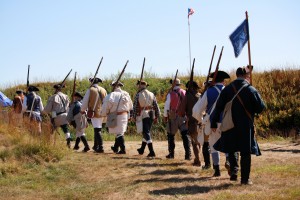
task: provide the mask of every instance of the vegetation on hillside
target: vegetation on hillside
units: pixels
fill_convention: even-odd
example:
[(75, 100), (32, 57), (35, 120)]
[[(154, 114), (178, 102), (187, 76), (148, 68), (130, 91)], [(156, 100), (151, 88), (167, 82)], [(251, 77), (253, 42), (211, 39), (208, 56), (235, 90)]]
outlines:
[[(300, 124), (300, 88), (299, 84), (300, 80), (300, 70), (292, 69), (282, 70), (274, 70), (256, 73), (253, 73), (253, 84), (260, 93), (266, 104), (267, 108), (256, 120), (256, 125), (258, 134), (263, 137), (268, 137), (269, 135), (292, 136), (299, 134)], [(169, 80), (173, 77), (165, 78), (161, 78), (153, 73), (145, 72), (145, 80), (150, 84), (149, 88), (156, 96), (162, 111), (163, 109), (165, 98), (170, 87)], [(121, 81), (125, 84), (124, 90), (128, 91), (133, 99), (137, 90), (136, 85), (137, 77), (131, 74), (127, 74), (125, 73)], [(52, 95), (54, 90), (52, 87), (56, 83), (46, 82), (34, 83), (40, 90), (39, 94), (46, 105), (48, 97)], [(160, 123), (154, 126), (153, 133), (156, 138), (164, 138), (165, 126), (161, 121)], [(77, 81), (77, 90), (83, 94), (89, 86), (88, 78), (84, 78)], [(8, 97), (13, 98), (16, 88), (25, 88), (25, 85), (18, 85), (7, 89), (4, 92)], [(111, 89), (110, 83), (116, 78), (116, 75), (112, 75), (111, 77), (104, 80), (102, 85), (109, 93)], [(66, 83), (66, 87), (63, 92), (64, 92), (70, 96), (72, 92), (73, 82), (71, 76), (70, 76)], [(201, 87), (206, 77), (196, 77), (193, 78)], [(135, 134), (135, 129), (134, 124), (130, 123), (128, 134)], [(180, 76), (184, 88), (186, 83), (189, 79), (189, 76)], [(235, 75), (231, 73), (231, 81), (235, 79)]]

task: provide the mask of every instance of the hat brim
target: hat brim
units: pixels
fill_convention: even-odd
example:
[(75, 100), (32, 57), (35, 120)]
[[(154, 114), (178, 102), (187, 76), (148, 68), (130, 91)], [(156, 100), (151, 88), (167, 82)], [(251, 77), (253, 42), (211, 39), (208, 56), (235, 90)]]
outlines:
[[(230, 78), (229, 74), (223, 71), (218, 71), (217, 73), (216, 80), (222, 80)], [(214, 77), (215, 72), (211, 73), (209, 77), (212, 78)]]

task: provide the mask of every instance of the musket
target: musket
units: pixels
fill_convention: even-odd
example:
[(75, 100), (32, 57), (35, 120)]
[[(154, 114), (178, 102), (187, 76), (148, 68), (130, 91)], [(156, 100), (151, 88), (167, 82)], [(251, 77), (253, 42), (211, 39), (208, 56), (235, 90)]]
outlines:
[(212, 85), (215, 85), (215, 82), (219, 68), (219, 66), (221, 59), (224, 46), (223, 45), (219, 56), (219, 57), (216, 67), (212, 81)]
[(129, 61), (128, 59), (120, 74), (118, 78), (113, 87), (112, 93), (115, 89), (115, 88), (120, 80), (122, 76), (125, 71), (125, 67), (126, 68)]
[(206, 80), (204, 89), (203, 93), (206, 91), (209, 86), (208, 81), (209, 81), (209, 77), (211, 72), (211, 69), (213, 61), (216, 48), (216, 44), (214, 47), (214, 48), (211, 60), (209, 68), (208, 73)]
[(143, 79), (144, 68), (145, 64), (145, 57), (144, 57), (142, 69), (140, 78), (139, 83), (139, 87), (140, 89), (142, 79)]
[(75, 72), (73, 86), (72, 94), (72, 98), (71, 105), (74, 101), (74, 95), (76, 91), (76, 78), (77, 72)]
[(28, 69), (27, 78), (27, 90), (29, 86), (29, 75), (30, 69), (30, 65), (28, 65)]
[(70, 74), (72, 70), (72, 68), (69, 72), (60, 84), (63, 88), (64, 85), (66, 80)]
[(91, 88), (94, 83), (94, 81), (98, 73), (100, 67), (102, 63), (103, 57), (102, 57), (97, 68), (96, 72), (95, 73), (92, 81), (90, 86)]
[(191, 91), (193, 83), (194, 70), (195, 58), (193, 60), (192, 70), (191, 71), (189, 83), (188, 87), (188, 91)]

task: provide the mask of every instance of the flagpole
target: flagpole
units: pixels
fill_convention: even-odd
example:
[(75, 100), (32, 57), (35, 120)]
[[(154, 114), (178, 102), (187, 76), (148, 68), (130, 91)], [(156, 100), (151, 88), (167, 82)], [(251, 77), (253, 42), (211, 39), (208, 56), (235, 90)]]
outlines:
[(191, 69), (191, 50), (190, 37), (190, 28), (189, 15), (188, 18), (188, 22), (189, 36), (189, 52), (190, 66), (190, 71)]
[(248, 40), (248, 58), (249, 62), (250, 76), (250, 84), (252, 84), (252, 72), (253, 68), (252, 70), (251, 60), (251, 56), (250, 43), (249, 25), (248, 18), (248, 13), (247, 11), (245, 12), (246, 16), (247, 24)]

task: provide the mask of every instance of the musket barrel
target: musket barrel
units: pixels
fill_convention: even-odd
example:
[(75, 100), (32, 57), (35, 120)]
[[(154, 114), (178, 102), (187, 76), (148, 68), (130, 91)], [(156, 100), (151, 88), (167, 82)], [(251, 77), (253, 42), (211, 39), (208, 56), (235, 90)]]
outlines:
[(102, 63), (103, 57), (102, 57), (97, 68), (96, 72), (95, 73), (92, 81), (90, 86), (91, 88), (94, 83), (94, 81), (98, 73), (100, 67)]

